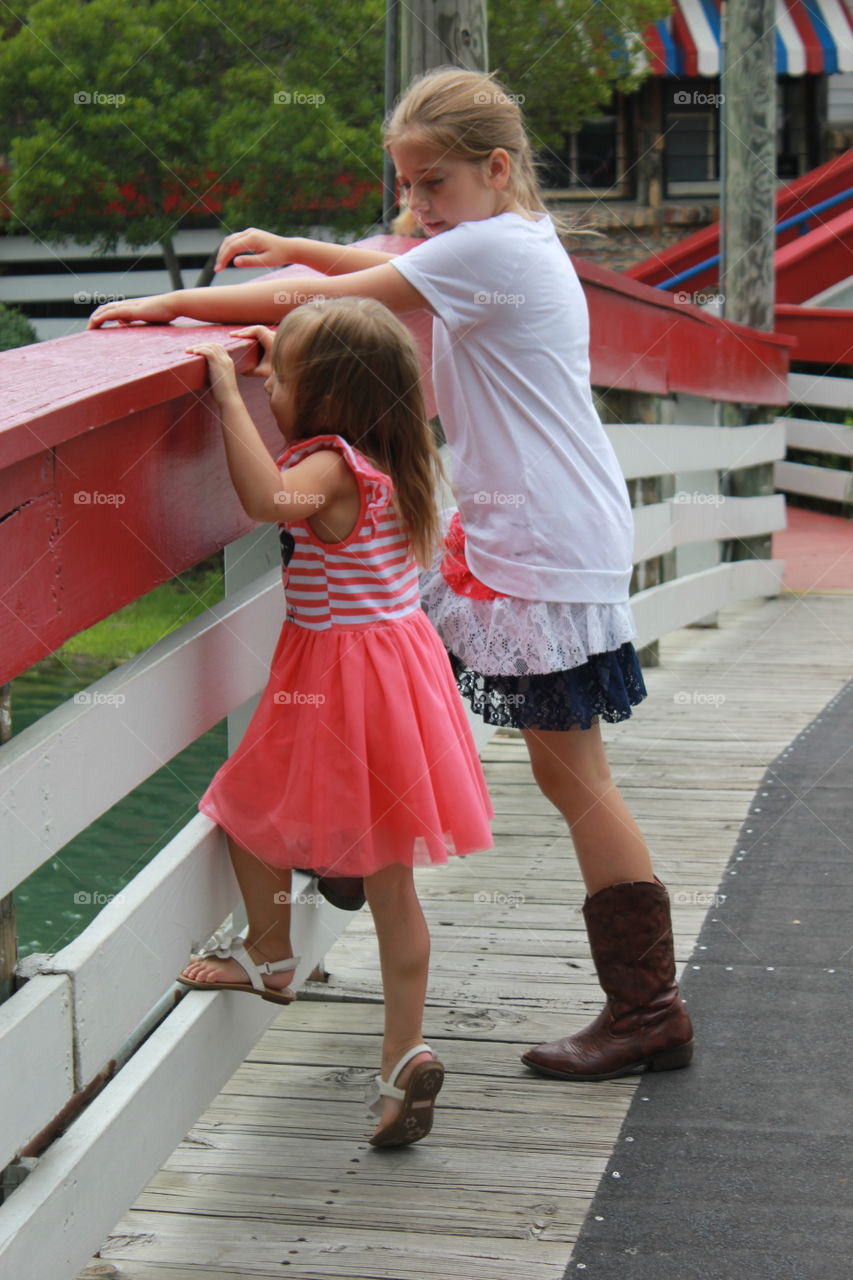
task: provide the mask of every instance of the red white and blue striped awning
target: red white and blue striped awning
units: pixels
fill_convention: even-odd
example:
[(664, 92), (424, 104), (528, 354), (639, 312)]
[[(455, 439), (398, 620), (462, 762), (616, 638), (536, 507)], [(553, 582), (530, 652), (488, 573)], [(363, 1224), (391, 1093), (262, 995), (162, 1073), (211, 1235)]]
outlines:
[[(776, 54), (778, 74), (795, 75), (853, 71), (853, 15), (848, 0), (776, 0)], [(644, 36), (649, 70), (656, 75), (687, 77), (720, 75), (721, 0), (674, 0), (672, 16), (649, 25)]]

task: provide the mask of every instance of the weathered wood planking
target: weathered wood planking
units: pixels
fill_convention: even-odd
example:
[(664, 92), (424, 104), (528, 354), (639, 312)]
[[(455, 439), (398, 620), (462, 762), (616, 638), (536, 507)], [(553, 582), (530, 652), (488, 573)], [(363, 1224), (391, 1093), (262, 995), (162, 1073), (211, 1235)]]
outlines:
[[(546, 1192), (532, 1229), (535, 1234), (527, 1239), (502, 1238), (491, 1244), (479, 1236), (458, 1237), (418, 1232), (418, 1198), (411, 1198), (406, 1228), (377, 1232), (372, 1223), (357, 1229), (330, 1225), (325, 1214), (319, 1227), (294, 1226), (282, 1229), (281, 1220), (270, 1223), (248, 1218), (246, 1233), (241, 1235), (233, 1219), (209, 1217), (199, 1220), (166, 1213), (156, 1235), (145, 1235), (130, 1225), (121, 1253), (105, 1249), (101, 1255), (107, 1261), (121, 1257), (120, 1280), (174, 1280), (175, 1273), (184, 1280), (234, 1280), (238, 1277), (287, 1276), (297, 1280), (447, 1280), (451, 1277), (479, 1280), (546, 1280), (562, 1275), (568, 1243), (541, 1240), (547, 1226), (551, 1198)], [(133, 1258), (152, 1264), (146, 1270), (136, 1268)], [(328, 1219), (335, 1218), (332, 1205)]]
[[(329, 985), (309, 984), (305, 998), (282, 1013), (105, 1242), (100, 1257), (124, 1280), (216, 1280), (289, 1275), (295, 1280), (444, 1280), (453, 1275), (472, 1280), (559, 1280), (639, 1079), (565, 1085), (532, 1076), (518, 1060), (529, 1043), (582, 1027), (601, 1002), (582, 926), (583, 887), (564, 825), (530, 780), (525, 748), (517, 736), (500, 731), (482, 753), (498, 811), (495, 849), (418, 875), (433, 938), (433, 962), (425, 1031), (449, 1069), (435, 1131), (426, 1143), (404, 1152), (371, 1152), (362, 1091), (377, 1068), (382, 1019), (377, 953), (369, 916), (359, 915), (328, 955)], [(629, 722), (605, 727), (611, 761), (673, 898), (677, 959), (685, 964), (715, 892), (725, 892), (726, 864), (766, 766), (850, 678), (853, 660), (853, 596), (749, 602), (722, 610), (719, 629), (679, 631), (661, 644), (661, 666), (645, 673), (651, 695)], [(696, 695), (724, 694), (716, 705)]]

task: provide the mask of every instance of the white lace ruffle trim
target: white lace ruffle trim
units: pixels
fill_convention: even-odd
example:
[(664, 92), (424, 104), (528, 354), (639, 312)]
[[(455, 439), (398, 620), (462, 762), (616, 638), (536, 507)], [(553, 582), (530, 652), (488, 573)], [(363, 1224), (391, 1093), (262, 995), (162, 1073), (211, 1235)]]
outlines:
[(517, 676), (551, 673), (584, 665), (591, 655), (609, 652), (637, 637), (630, 604), (565, 603), (526, 601), (513, 597), (479, 600), (457, 595), (447, 584), (436, 565), (423, 572), (420, 579), (421, 603), (446, 648), (479, 674)]

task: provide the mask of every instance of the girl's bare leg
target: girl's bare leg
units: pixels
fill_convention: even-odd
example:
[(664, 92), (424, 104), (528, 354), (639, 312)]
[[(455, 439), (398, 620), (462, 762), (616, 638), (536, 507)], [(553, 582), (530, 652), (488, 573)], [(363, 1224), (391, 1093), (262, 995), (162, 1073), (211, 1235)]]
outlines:
[[(387, 1081), (393, 1068), (406, 1051), (423, 1042), (422, 1024), (428, 977), (430, 942), (428, 930), (414, 884), (412, 868), (394, 863), (365, 878), (365, 891), (373, 917), (378, 939), (385, 1005), (385, 1024), (381, 1063), (381, 1077)], [(400, 1109), (399, 1101), (385, 1098), (380, 1128), (390, 1122)], [(403, 1088), (411, 1071), (418, 1062), (431, 1060), (428, 1054), (418, 1054), (404, 1069), (395, 1083)]]
[[(283, 959), (291, 956), (290, 925), (291, 872), (265, 863), (227, 836), (230, 856), (246, 908), (248, 923), (246, 947), (255, 964)], [(236, 959), (223, 960), (212, 958), (193, 961), (183, 971), (184, 975), (197, 981), (228, 982), (246, 982), (248, 975)], [(282, 990), (292, 981), (294, 971), (283, 971), (263, 976), (265, 985)]]
[(523, 731), (536, 781), (545, 795), (563, 815), (568, 823), (588, 895), (614, 884), (632, 881), (655, 881), (649, 852), (641, 833), (613, 780), (597, 720), (590, 729), (559, 732), (532, 730)]

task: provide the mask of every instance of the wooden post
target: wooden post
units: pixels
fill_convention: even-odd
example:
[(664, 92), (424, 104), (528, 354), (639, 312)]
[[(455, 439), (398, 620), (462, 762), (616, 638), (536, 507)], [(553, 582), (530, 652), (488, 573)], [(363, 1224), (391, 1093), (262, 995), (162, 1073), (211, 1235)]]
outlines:
[(726, 0), (726, 47), (722, 77), (722, 126), (725, 142), (725, 167), (722, 176), (722, 223), (724, 256), (721, 265), (724, 318), (764, 330), (774, 329), (775, 276), (774, 267), (775, 238), (776, 146), (775, 0)]
[(664, 183), (664, 137), (661, 130), (661, 85), (658, 77), (650, 77), (641, 87), (636, 97), (635, 132), (634, 142), (637, 158), (634, 169), (636, 203), (650, 208), (661, 209)]
[[(776, 113), (775, 0), (728, 0), (723, 6), (724, 37), (721, 82), (722, 103), (721, 244), (720, 284), (723, 297), (723, 316), (730, 321), (769, 331), (774, 330), (775, 278)], [(773, 493), (773, 467), (768, 465), (735, 472), (724, 478), (724, 492), (736, 497)], [(770, 556), (771, 538), (767, 535), (727, 543), (723, 558), (731, 560)], [(768, 411), (762, 406), (726, 405), (723, 414), (723, 426), (745, 425), (766, 420)]]
[[(400, 10), (399, 0), (386, 0), (385, 63), (384, 105), (386, 117), (391, 113), (399, 93), (399, 80), (400, 60), (399, 56)], [(388, 152), (383, 153), (383, 213), (382, 218), (384, 230), (389, 233), (396, 206), (396, 192), (393, 162)]]
[[(401, 90), (406, 88), (414, 78), (438, 66), (454, 65), (480, 71), (488, 70), (487, 37), (487, 13), (485, 0), (412, 0), (402, 6), (398, 0), (386, 0), (385, 73), (385, 112), (390, 113)], [(393, 165), (386, 152), (383, 164), (383, 227), (388, 231), (395, 213), (396, 201)]]
[[(0, 900), (0, 1004), (15, 992), (14, 976), (17, 963), (17, 939), (14, 894), (9, 894)], [(11, 703), (11, 683), (0, 685), (0, 746), (12, 737)]]
[(488, 70), (487, 27), (487, 13), (485, 0), (410, 0), (401, 9), (401, 86), (408, 86), (412, 79), (435, 67), (449, 64), (480, 71)]

